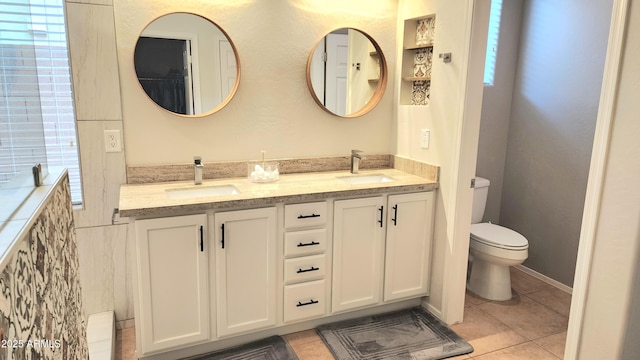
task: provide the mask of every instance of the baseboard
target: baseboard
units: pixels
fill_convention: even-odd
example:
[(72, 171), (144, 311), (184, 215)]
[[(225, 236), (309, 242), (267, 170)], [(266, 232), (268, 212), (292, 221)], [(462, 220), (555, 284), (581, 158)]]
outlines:
[(442, 320), (442, 314), (440, 310), (427, 301), (427, 298), (426, 298), (422, 300), (421, 305), (424, 308), (430, 313), (435, 316), (441, 320)]
[(116, 321), (116, 329), (119, 330), (125, 329), (128, 328), (135, 327), (135, 319), (128, 319), (124, 320)]
[(522, 265), (515, 266), (515, 268), (529, 275), (550, 285), (572, 296), (573, 289), (570, 287), (551, 278), (536, 271), (526, 267)]

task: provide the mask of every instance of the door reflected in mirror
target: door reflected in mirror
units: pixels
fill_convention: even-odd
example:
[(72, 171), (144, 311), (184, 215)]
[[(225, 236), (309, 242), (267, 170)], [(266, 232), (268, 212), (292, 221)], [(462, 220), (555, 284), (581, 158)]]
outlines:
[(155, 19), (144, 29), (137, 42), (134, 55), (134, 65), (137, 77), (142, 88), (149, 98), (161, 107), (178, 115), (191, 116), (199, 116), (211, 114), (221, 109), (231, 100), (237, 89), (239, 81), (239, 62), (235, 47), (225, 32), (212, 22), (203, 17), (188, 13), (171, 13)]
[(321, 39), (316, 45), (309, 57), (307, 65), (307, 83), (313, 98), (326, 112), (342, 117), (356, 117), (364, 115), (373, 109), (380, 100), (385, 90), (387, 79), (386, 61), (378, 44), (367, 34), (359, 30), (350, 28), (341, 28), (333, 31)]

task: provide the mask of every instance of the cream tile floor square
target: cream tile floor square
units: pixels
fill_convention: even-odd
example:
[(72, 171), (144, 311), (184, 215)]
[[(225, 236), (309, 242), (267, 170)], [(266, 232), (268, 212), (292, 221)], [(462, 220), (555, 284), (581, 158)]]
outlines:
[[(513, 295), (511, 300), (503, 302), (488, 301), (470, 293), (466, 294), (464, 322), (450, 326), (458, 334), (470, 343), (475, 348), (473, 353), (456, 357), (451, 359), (499, 360), (555, 360), (563, 358), (571, 296), (519, 270), (511, 268)], [(331, 360), (335, 358), (313, 329), (284, 336), (300, 360)], [(135, 332), (132, 327), (116, 331), (116, 360), (135, 360)]]

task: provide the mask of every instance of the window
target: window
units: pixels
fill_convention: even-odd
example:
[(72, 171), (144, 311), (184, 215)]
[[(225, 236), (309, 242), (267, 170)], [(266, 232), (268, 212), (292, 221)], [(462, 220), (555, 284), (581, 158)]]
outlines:
[(493, 86), (494, 80), (498, 42), (500, 26), (500, 21), (502, 5), (502, 0), (492, 0), (491, 3), (490, 15), (488, 31), (487, 46), (485, 66), (484, 77), (484, 84), (486, 85)]
[[(75, 121), (65, 26), (63, 0), (5, 0), (0, 10), (0, 99), (3, 103), (0, 112), (0, 189), (5, 200), (19, 201), (17, 206), (33, 189), (33, 182), (28, 181), (31, 177), (31, 169), (37, 162), (47, 166), (68, 167), (71, 184), (72, 199), (74, 203), (82, 203)], [(8, 209), (3, 202), (4, 212), (12, 211), (18, 206)]]

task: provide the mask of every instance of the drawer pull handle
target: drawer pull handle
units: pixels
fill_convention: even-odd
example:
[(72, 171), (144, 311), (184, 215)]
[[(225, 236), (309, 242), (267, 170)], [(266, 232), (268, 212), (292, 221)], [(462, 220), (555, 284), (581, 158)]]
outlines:
[(200, 251), (203, 252), (204, 250), (204, 236), (203, 231), (204, 233), (203, 225), (200, 225), (199, 229), (200, 239)]
[(306, 269), (299, 269), (298, 268), (297, 273), (303, 273), (307, 272), (316, 271), (320, 270), (320, 268), (312, 266), (310, 268)]
[(397, 204), (393, 206), (394, 213), (394, 217), (391, 219), (393, 222), (395, 227), (396, 225), (397, 227), (397, 216), (398, 210), (398, 206)]
[(311, 218), (319, 217), (322, 215), (313, 213), (310, 215), (300, 215), (299, 214), (298, 219), (302, 219)]
[(311, 301), (304, 303), (303, 303), (299, 301), (297, 305), (295, 306), (300, 307), (310, 305), (316, 304), (320, 302), (319, 301), (311, 299), (309, 300)]
[(300, 242), (297, 246), (298, 247), (313, 246), (321, 244), (318, 242), (312, 241), (309, 243), (304, 243)]
[(225, 247), (225, 227), (224, 222), (221, 226), (221, 244), (223, 250)]

